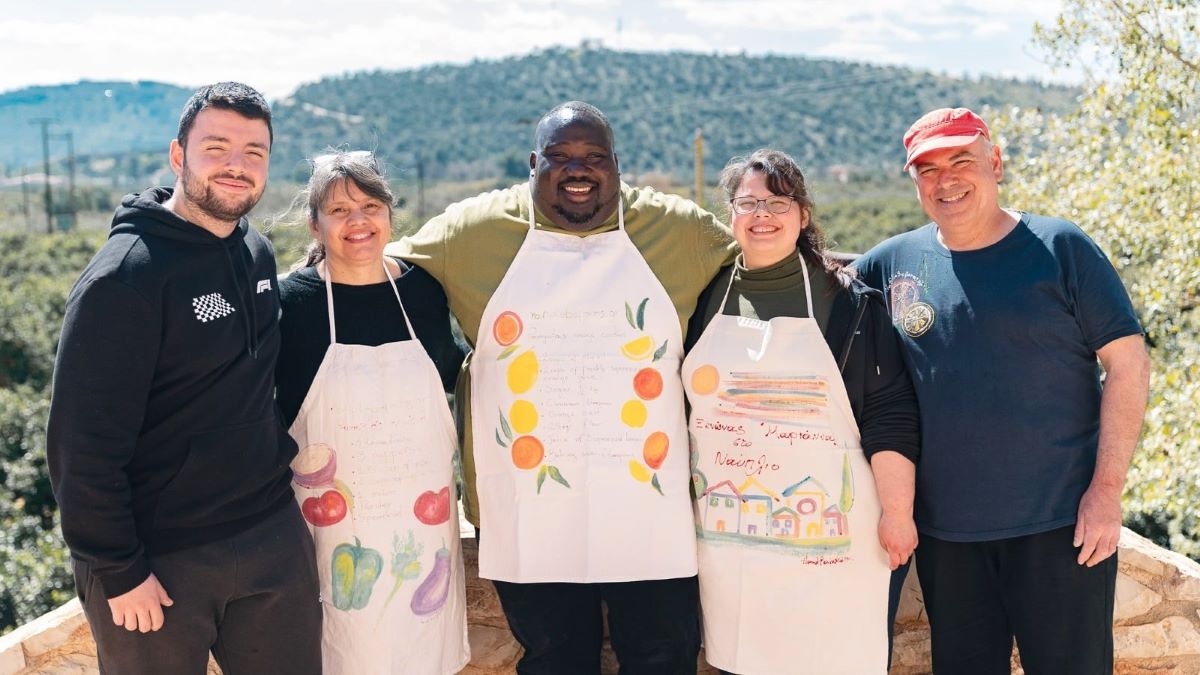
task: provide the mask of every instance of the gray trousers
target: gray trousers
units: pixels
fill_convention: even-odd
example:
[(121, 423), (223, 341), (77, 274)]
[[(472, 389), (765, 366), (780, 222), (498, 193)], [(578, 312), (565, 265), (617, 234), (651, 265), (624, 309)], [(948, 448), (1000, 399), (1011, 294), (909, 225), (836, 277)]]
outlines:
[(210, 651), (226, 675), (271, 674), (319, 675), (321, 671), (321, 609), (313, 541), (294, 502), (248, 530), (220, 541), (150, 558), (151, 568), (174, 604), (164, 608), (164, 625), (158, 632), (140, 633), (115, 625), (101, 585), (92, 576), (86, 563), (74, 561), (76, 588), (97, 645), (100, 672), (106, 675), (145, 674), (204, 675)]

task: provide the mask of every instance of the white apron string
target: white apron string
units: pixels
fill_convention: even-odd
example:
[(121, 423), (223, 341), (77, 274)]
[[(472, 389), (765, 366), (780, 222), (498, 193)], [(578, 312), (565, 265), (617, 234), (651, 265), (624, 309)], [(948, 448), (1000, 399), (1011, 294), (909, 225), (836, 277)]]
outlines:
[[(333, 298), (329, 267), (326, 260), (322, 260), (318, 265), (318, 270), (323, 278), (325, 283), (327, 299), (328, 315), (330, 338), (330, 343), (336, 343), (336, 333)], [(410, 339), (416, 339), (416, 335), (399, 294), (397, 285), (387, 268), (386, 261), (382, 261), (385, 275), (391, 286), (400, 307)]]
[[(815, 318), (812, 302), (812, 296), (809, 277), (806, 263), (802, 255), (798, 251), (797, 255), (802, 267), (807, 313), (807, 318)], [(744, 267), (744, 254), (739, 253), (735, 260), (734, 267), (730, 275), (730, 279), (719, 306), (718, 314), (724, 314), (726, 309), (728, 298), (736, 272), (738, 263)]]

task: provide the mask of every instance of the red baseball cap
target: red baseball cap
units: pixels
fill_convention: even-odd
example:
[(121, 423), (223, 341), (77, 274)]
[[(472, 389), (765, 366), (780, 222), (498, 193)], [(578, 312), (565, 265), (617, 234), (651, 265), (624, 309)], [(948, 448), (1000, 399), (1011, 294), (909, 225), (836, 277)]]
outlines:
[(964, 146), (969, 144), (981, 135), (990, 140), (990, 131), (984, 120), (967, 108), (942, 108), (927, 113), (911, 125), (904, 136), (904, 146), (908, 155), (903, 169), (907, 171), (916, 159), (927, 152), (938, 149)]

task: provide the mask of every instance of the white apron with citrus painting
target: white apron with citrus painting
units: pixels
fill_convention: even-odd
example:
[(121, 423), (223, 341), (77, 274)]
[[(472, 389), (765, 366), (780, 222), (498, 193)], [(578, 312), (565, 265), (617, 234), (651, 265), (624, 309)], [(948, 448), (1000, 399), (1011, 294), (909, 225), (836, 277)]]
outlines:
[(511, 582), (607, 582), (685, 577), (696, 573), (695, 538), (690, 506), (682, 387), (678, 376), (682, 347), (680, 321), (670, 298), (624, 230), (622, 204), (618, 204), (618, 230), (583, 237), (537, 230), (530, 196), (529, 232), (484, 311), (471, 363), (473, 443), (480, 512), (480, 577)]
[[(336, 340), (332, 288), (325, 272), (331, 342), (290, 432), (301, 449), (293, 464), (295, 494), (314, 539), (324, 614), (322, 643), (323, 671), (328, 674), (441, 674), (458, 672), (469, 660), (465, 605), (465, 581), (460, 547), (454, 476), (455, 433), (438, 372), (403, 314), (411, 339), (377, 346), (339, 344)], [(389, 275), (398, 303), (400, 297)]]
[[(840, 372), (814, 318), (778, 318), (767, 321), (716, 314), (684, 362), (682, 374), (691, 408), (692, 459), (705, 651), (709, 664), (740, 674), (884, 674), (887, 662), (886, 615), (890, 570), (877, 536), (880, 507), (870, 468), (863, 455), (858, 430)], [(813, 312), (805, 267), (805, 290), (809, 317)]]

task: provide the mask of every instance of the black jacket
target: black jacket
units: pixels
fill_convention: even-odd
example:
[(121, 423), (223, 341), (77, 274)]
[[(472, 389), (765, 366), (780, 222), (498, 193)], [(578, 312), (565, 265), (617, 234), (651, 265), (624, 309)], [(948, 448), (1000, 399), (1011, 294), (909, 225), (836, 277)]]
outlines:
[[(900, 350), (900, 345), (880, 292), (845, 274), (837, 274), (837, 280), (843, 286), (834, 300), (824, 337), (840, 369), (854, 415), (859, 427), (864, 454), (868, 457), (881, 450), (894, 450), (916, 463), (920, 450), (920, 432), (919, 413), (914, 389)], [(699, 297), (696, 310), (689, 324), (684, 351), (691, 350), (716, 311), (714, 300), (722, 297), (728, 285), (732, 267), (723, 268)]]
[(110, 599), (136, 587), (154, 570), (148, 556), (216, 541), (248, 528), (292, 502), (290, 463), (297, 449), (276, 418), (272, 375), (279, 348), (279, 303), (272, 246), (243, 220), (224, 240), (182, 219), (162, 205), (172, 192), (161, 187), (126, 197), (117, 211), (108, 240), (85, 269), (68, 297), (62, 334), (57, 354), (46, 448), (52, 484), (60, 509), (64, 537), (74, 557), (88, 565)]

